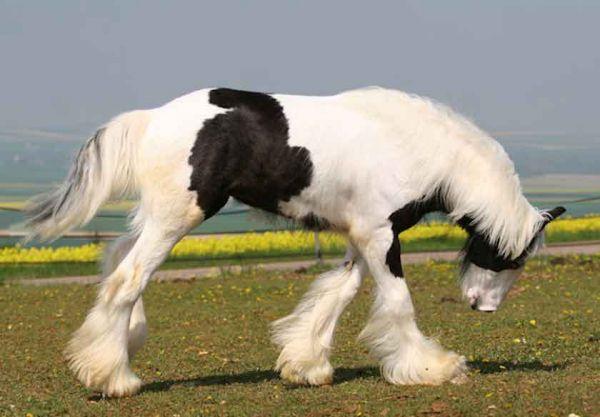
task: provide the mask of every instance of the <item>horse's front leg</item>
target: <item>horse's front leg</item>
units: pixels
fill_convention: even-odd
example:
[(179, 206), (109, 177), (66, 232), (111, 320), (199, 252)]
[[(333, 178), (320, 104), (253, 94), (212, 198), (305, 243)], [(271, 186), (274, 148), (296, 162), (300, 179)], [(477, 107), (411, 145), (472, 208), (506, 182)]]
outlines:
[(465, 378), (466, 367), (465, 358), (453, 352), (444, 350), (439, 344), (423, 335), (416, 325), (414, 309), (408, 288), (403, 275), (400, 260), (400, 246), (397, 235), (389, 227), (376, 230), (366, 239), (360, 239), (364, 243), (359, 246), (364, 257), (376, 282), (376, 295), (369, 322), (358, 337), (369, 345), (372, 354), (380, 363), (383, 376), (388, 382), (395, 384), (422, 384), (435, 385), (447, 381), (459, 382)]

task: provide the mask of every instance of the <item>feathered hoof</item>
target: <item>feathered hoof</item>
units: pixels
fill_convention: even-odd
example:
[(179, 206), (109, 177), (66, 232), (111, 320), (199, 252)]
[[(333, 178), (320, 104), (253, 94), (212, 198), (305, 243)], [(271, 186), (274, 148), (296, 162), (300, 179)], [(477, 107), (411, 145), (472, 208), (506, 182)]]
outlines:
[(93, 364), (87, 365), (81, 362), (80, 358), (73, 356), (68, 358), (69, 362), (69, 367), (74, 373), (77, 379), (88, 388), (100, 392), (109, 397), (124, 397), (136, 394), (140, 389), (142, 385), (142, 381), (130, 370), (128, 364), (122, 364), (117, 367), (109, 370), (98, 367)]
[(120, 348), (110, 340), (102, 337), (98, 338), (86, 331), (86, 327), (82, 327), (74, 336), (65, 351), (65, 355), (69, 367), (73, 372), (78, 380), (88, 388), (101, 392), (105, 395), (112, 397), (120, 397), (133, 395), (141, 389), (142, 381), (130, 370), (126, 347)]
[(140, 390), (142, 385), (142, 381), (127, 367), (113, 375), (107, 380), (97, 389), (105, 395), (109, 397), (124, 397), (136, 395)]
[(287, 361), (283, 363), (278, 363), (276, 370), (280, 371), (281, 378), (297, 385), (310, 385), (315, 386), (332, 384), (333, 380), (333, 369), (331, 365), (328, 361), (318, 360), (320, 361), (308, 362), (299, 362)]
[(469, 380), (467, 373), (468, 370), (465, 364), (465, 369), (462, 373), (458, 373), (456, 376), (451, 379), (450, 380), (451, 383), (457, 385), (461, 385), (467, 383)]
[(445, 382), (450, 382), (456, 384), (461, 384), (467, 381), (467, 369), (465, 357), (449, 351), (435, 351), (430, 355), (414, 362), (408, 361), (393, 363), (385, 361), (382, 364), (382, 372), (385, 379), (392, 384), (405, 385), (439, 385)]

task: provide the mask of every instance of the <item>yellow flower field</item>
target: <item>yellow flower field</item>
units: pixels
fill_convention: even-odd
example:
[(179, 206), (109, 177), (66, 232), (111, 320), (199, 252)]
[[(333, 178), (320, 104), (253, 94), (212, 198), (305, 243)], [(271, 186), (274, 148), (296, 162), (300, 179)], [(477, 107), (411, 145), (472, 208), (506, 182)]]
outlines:
[[(171, 254), (170, 259), (213, 259), (217, 258), (310, 254), (314, 251), (314, 237), (312, 232), (300, 231), (279, 231), (263, 233), (252, 233), (214, 237), (187, 237), (176, 245)], [(0, 249), (0, 263), (96, 262), (101, 258), (104, 244), (87, 244), (82, 246), (64, 247), (25, 248), (18, 245)], [(434, 222), (418, 225), (401, 234), (403, 250), (454, 249), (460, 247), (466, 236), (465, 232), (458, 227), (447, 223)], [(555, 242), (600, 239), (600, 217), (586, 217), (575, 219), (560, 219), (552, 223), (547, 230), (547, 242)], [(342, 236), (331, 233), (320, 233), (321, 251), (326, 254), (343, 253), (346, 242)]]

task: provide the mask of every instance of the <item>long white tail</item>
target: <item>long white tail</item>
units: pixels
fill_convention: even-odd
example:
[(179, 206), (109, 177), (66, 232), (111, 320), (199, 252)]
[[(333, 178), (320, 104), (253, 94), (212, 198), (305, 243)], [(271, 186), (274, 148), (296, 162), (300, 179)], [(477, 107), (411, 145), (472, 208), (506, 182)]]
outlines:
[(136, 181), (135, 168), (137, 143), (144, 133), (150, 117), (150, 111), (141, 110), (121, 114), (96, 132), (80, 150), (64, 183), (51, 192), (34, 197), (28, 204), (25, 210), (27, 219), (26, 224), (29, 234), (27, 239), (54, 240), (72, 228), (85, 224), (90, 221), (103, 203), (111, 198), (121, 196), (136, 189)]

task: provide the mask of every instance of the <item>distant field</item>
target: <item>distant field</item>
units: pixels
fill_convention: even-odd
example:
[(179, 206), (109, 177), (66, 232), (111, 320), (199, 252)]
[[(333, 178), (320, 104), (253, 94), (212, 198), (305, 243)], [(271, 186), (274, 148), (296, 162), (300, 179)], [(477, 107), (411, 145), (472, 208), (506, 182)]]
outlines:
[(600, 256), (580, 256), (563, 258), (543, 258), (532, 261), (500, 310), (494, 314), (473, 313), (460, 298), (453, 264), (437, 263), (406, 267), (407, 280), (415, 302), (419, 324), (425, 333), (439, 339), (444, 346), (466, 355), (471, 371), (469, 380), (465, 385), (419, 386), (391, 386), (382, 380), (376, 365), (356, 338), (365, 322), (372, 300), (371, 279), (361, 289), (358, 296), (342, 317), (331, 358), (336, 369), (333, 385), (319, 388), (296, 387), (281, 381), (272, 369), (278, 353), (268, 340), (268, 323), (291, 312), (313, 278), (315, 273), (267, 273), (262, 271), (208, 278), (189, 283), (151, 283), (144, 296), (150, 328), (149, 340), (132, 365), (146, 385), (137, 397), (106, 401), (79, 385), (66, 368), (62, 353), (70, 334), (81, 323), (96, 294), (94, 286), (25, 287), (18, 285), (0, 285), (1, 325), (0, 415), (163, 416), (187, 415), (276, 416), (478, 416), (596, 416), (600, 408), (600, 330), (598, 322)]
[(562, 194), (588, 192), (595, 192), (600, 191), (600, 173), (596, 175), (558, 174), (549, 174), (526, 177), (521, 180), (523, 187), (530, 193), (540, 192), (547, 193), (555, 192)]

